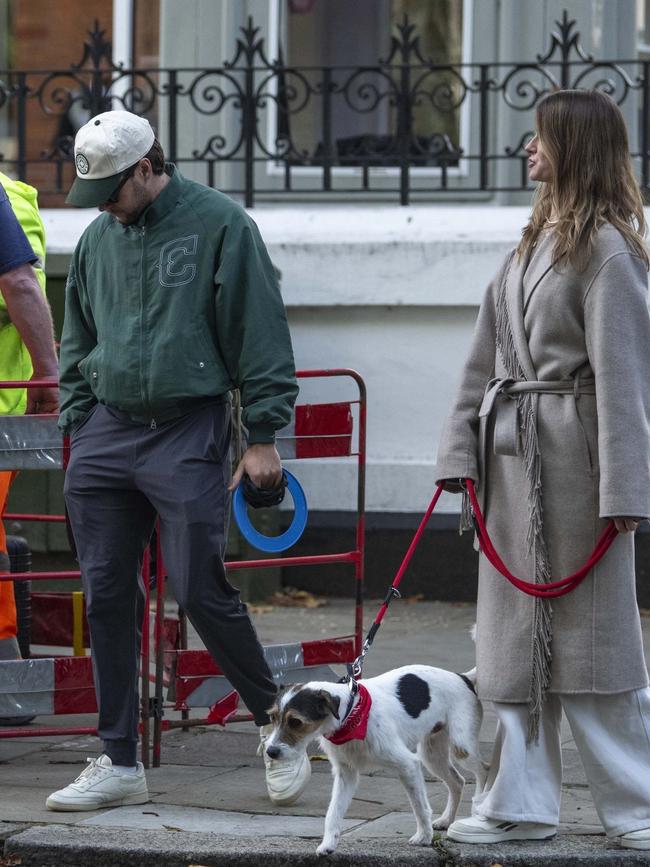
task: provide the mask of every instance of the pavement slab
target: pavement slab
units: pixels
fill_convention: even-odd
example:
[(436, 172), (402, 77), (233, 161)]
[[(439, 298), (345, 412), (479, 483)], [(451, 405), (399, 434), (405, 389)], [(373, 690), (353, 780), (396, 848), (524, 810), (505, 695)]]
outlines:
[[(311, 783), (297, 803), (284, 809), (272, 805), (266, 796), (262, 762), (255, 754), (259, 739), (252, 722), (164, 732), (161, 767), (147, 770), (151, 802), (140, 806), (79, 813), (53, 813), (45, 808), (46, 796), (68, 783), (84, 768), (86, 756), (97, 756), (100, 747), (96, 737), (70, 735), (0, 740), (0, 867), (12, 863), (27, 867), (239, 867), (281, 867), (322, 864), (385, 867), (419, 865), (447, 867), (574, 867), (650, 865), (650, 853), (625, 850), (605, 837), (593, 807), (582, 765), (566, 721), (562, 729), (564, 777), (560, 832), (553, 840), (534, 843), (513, 842), (502, 846), (453, 846), (442, 836), (433, 847), (411, 847), (407, 843), (415, 824), (401, 783), (387, 769), (364, 773), (345, 820), (345, 829), (338, 852), (325, 860), (315, 856), (331, 791), (330, 763), (313, 758)], [(461, 672), (472, 667), (474, 650), (469, 634), (476, 612), (471, 604), (395, 601), (367, 658), (364, 674), (368, 677), (409, 662), (426, 662)], [(354, 606), (348, 600), (330, 600), (325, 607), (311, 610), (275, 608), (254, 613), (257, 629), (265, 644), (350, 633)], [(481, 752), (489, 760), (497, 720), (488, 702), (481, 731)], [(442, 782), (427, 777), (427, 791), (435, 814), (441, 813), (447, 796)], [(39, 718), (39, 725), (94, 726), (94, 716)], [(473, 785), (470, 781), (464, 788), (458, 817), (470, 814)], [(367, 603), (368, 618), (374, 617), (379, 603)], [(650, 619), (643, 618), (644, 633), (650, 639)], [(190, 633), (190, 646), (199, 647), (198, 639)]]
[[(271, 834), (292, 837), (321, 839), (323, 829), (323, 819), (310, 816), (268, 815), (191, 807), (181, 807), (162, 804), (151, 804), (144, 807), (127, 807), (106, 811), (99, 816), (93, 816), (80, 822), (80, 826), (142, 830), (146, 831), (161, 830), (197, 832), (248, 837), (265, 837)], [(345, 819), (343, 828), (348, 831), (360, 823), (351, 819)]]

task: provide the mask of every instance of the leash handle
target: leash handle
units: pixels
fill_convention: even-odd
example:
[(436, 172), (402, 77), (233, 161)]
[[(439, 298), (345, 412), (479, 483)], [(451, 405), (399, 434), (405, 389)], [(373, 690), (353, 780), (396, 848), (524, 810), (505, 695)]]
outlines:
[(615, 525), (610, 521), (598, 540), (593, 551), (585, 563), (574, 573), (562, 579), (544, 584), (538, 584), (525, 581), (513, 575), (505, 565), (495, 548), (489, 535), (476, 495), (473, 482), (470, 478), (465, 480), (474, 515), (476, 530), (482, 552), (497, 571), (522, 592), (532, 596), (547, 598), (553, 598), (565, 595), (575, 589), (602, 558), (618, 535)]

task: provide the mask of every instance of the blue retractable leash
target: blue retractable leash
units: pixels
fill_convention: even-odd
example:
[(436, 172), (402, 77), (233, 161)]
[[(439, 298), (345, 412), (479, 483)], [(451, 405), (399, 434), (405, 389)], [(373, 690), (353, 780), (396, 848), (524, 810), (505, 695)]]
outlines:
[[(240, 531), (246, 540), (257, 549), (269, 553), (279, 553), (289, 548), (299, 540), (307, 524), (308, 512), (305, 494), (298, 480), (287, 470), (283, 468), (283, 481), (279, 487), (269, 491), (255, 487), (247, 476), (236, 488), (233, 500), (233, 512)], [(247, 505), (257, 508), (277, 505), (284, 497), (285, 487), (289, 492), (294, 502), (294, 516), (291, 524), (285, 532), (277, 536), (265, 536), (254, 528), (248, 515)]]

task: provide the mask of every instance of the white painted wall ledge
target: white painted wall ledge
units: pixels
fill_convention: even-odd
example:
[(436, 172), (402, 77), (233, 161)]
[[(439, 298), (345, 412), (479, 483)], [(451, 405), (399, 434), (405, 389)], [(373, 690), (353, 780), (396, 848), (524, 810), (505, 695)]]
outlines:
[[(312, 204), (262, 204), (250, 211), (268, 244), (280, 247), (285, 244), (327, 244), (351, 246), (369, 244), (411, 242), (456, 242), (479, 241), (483, 243), (508, 243), (518, 236), (529, 212), (526, 207), (507, 207), (496, 205), (461, 205), (415, 204), (405, 207), (395, 205), (331, 204), (321, 202)], [(97, 215), (96, 209), (43, 209), (49, 245), (53, 253), (70, 253), (82, 231)]]
[[(293, 206), (265, 204), (251, 211), (277, 267), (282, 271), (282, 292), (287, 307), (392, 306), (441, 307), (478, 306), (486, 285), (505, 253), (517, 242), (529, 212), (529, 208), (479, 205), (414, 205), (404, 208), (394, 205), (357, 205), (297, 204)], [(64, 272), (69, 257), (82, 231), (98, 213), (93, 210), (61, 210), (44, 210), (52, 274)]]
[[(251, 211), (276, 265), (282, 272), (282, 290), (286, 306), (461, 306), (478, 304), (486, 281), (476, 279), (477, 273), (491, 274), (496, 269), (500, 259), (517, 238), (527, 213), (523, 208), (423, 205), (410, 206), (298, 205), (292, 207), (263, 205)], [(82, 232), (98, 213), (94, 210), (62, 210), (44, 210), (51, 274), (64, 273), (68, 258)]]

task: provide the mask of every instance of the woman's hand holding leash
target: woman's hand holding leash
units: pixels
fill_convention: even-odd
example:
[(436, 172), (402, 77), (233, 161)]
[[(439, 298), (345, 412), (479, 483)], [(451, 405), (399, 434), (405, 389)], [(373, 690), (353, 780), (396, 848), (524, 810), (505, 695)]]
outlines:
[(641, 519), (637, 517), (623, 516), (619, 516), (612, 519), (616, 528), (619, 533), (635, 532), (639, 525)]

